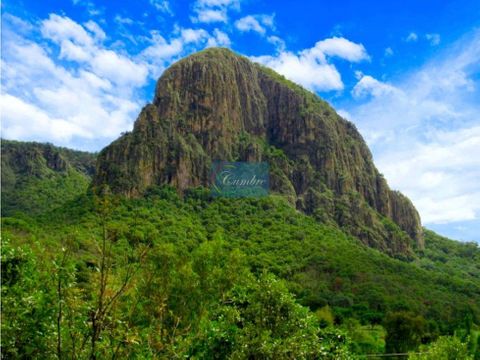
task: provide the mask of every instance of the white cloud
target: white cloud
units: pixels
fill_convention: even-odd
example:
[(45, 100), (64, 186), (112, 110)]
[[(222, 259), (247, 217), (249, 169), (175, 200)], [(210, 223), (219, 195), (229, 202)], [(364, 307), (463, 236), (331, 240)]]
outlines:
[[(88, 61), (95, 48), (95, 40), (82, 26), (68, 18), (59, 16), (55, 14), (50, 14), (49, 18), (41, 23), (41, 32), (44, 38), (51, 40), (59, 45), (60, 45), (60, 58), (75, 61)], [(93, 21), (90, 27), (92, 27)]]
[(337, 70), (334, 65), (324, 63), (320, 63), (312, 59), (307, 58), (303, 56), (299, 56), (287, 51), (283, 51), (277, 56), (264, 56), (251, 58), (254, 60), (261, 63), (273, 69), (287, 78), (302, 85), (308, 89), (315, 91), (320, 91), (339, 90), (343, 89), (343, 85), (340, 74)]
[(96, 40), (101, 41), (105, 40), (106, 36), (105, 32), (104, 32), (98, 24), (91, 20), (88, 21), (88, 22), (84, 24), (85, 28), (86, 28), (91, 31), (94, 35)]
[(181, 36), (184, 41), (184, 42), (189, 43), (194, 42), (192, 43), (197, 43), (206, 38), (209, 36), (208, 32), (203, 29), (182, 29), (181, 32)]
[(168, 41), (162, 36), (156, 32), (152, 32), (152, 37), (150, 46), (143, 50), (142, 54), (144, 59), (160, 59), (162, 60), (171, 58), (181, 53), (183, 49), (183, 42), (179, 38)]
[(226, 23), (228, 18), (227, 13), (225, 9), (202, 9), (197, 11), (197, 17), (191, 19), (194, 22), (209, 23), (222, 22)]
[(260, 14), (262, 15), (257, 15), (257, 16), (260, 20), (262, 24), (269, 28), (274, 29), (275, 29), (275, 14), (267, 15), (269, 14)]
[[(441, 38), (439, 34), (435, 33), (427, 33), (424, 38), (428, 41), (429, 41), (430, 45), (435, 46), (440, 44)], [(416, 32), (411, 32), (405, 39), (406, 42), (415, 42), (419, 40), (419, 36)]]
[(239, 30), (243, 32), (253, 31), (262, 34), (264, 34), (266, 30), (265, 29), (260, 23), (257, 19), (250, 15), (247, 16), (240, 19), (235, 22), (235, 27)]
[(214, 7), (227, 8), (232, 9), (237, 11), (240, 10), (240, 0), (197, 0), (196, 4), (194, 5), (200, 8), (210, 8)]
[(277, 36), (273, 35), (272, 36), (268, 36), (267, 39), (268, 42), (274, 45), (277, 51), (280, 52), (284, 51), (286, 49), (286, 45), (284, 40)]
[(394, 52), (392, 48), (391, 47), (387, 47), (384, 52), (385, 57), (390, 57), (394, 55)]
[[(126, 86), (141, 86), (145, 83), (148, 73), (147, 67), (144, 64), (138, 63), (126, 56), (104, 48), (101, 42), (107, 37), (99, 25), (92, 21), (87, 22), (84, 27), (75, 22), (69, 18), (51, 14), (48, 19), (42, 22), (41, 31), (44, 36), (60, 46), (60, 58), (64, 58), (68, 60), (86, 63), (85, 66), (101, 77), (105, 78), (114, 83)], [(90, 30), (90, 34), (85, 30)]]
[(114, 19), (115, 22), (119, 24), (123, 24), (130, 25), (134, 23), (134, 22), (131, 18), (120, 16), (122, 15), (117, 14)]
[(55, 14), (50, 14), (49, 18), (43, 21), (41, 29), (42, 35), (46, 38), (54, 41), (57, 43), (61, 43), (65, 41), (70, 41), (76, 44), (84, 46), (93, 46), (93, 39), (87, 32), (84, 27), (67, 17), (63, 17)]
[(191, 17), (191, 21), (195, 23), (210, 23), (221, 22), (226, 23), (228, 20), (228, 16), (227, 14), (229, 10), (240, 11), (240, 0), (197, 0), (194, 5), (193, 8), (195, 15)]
[(235, 22), (235, 27), (242, 32), (247, 32), (251, 31), (256, 32), (262, 35), (266, 33), (266, 28), (274, 28), (274, 15), (268, 15), (262, 14), (260, 15), (248, 15), (240, 19)]
[(89, 0), (72, 0), (72, 2), (74, 5), (78, 5), (84, 7), (90, 16), (95, 16), (100, 15), (103, 11), (103, 9), (100, 9), (96, 7), (93, 1)]
[(2, 20), (7, 22), (13, 26), (18, 34), (22, 34), (27, 33), (33, 30), (33, 25), (26, 21), (25, 21), (18, 17), (12, 15), (8, 13), (2, 13)]
[(334, 37), (317, 42), (314, 48), (307, 50), (307, 54), (308, 53), (318, 58), (321, 58), (325, 56), (338, 57), (347, 60), (351, 62), (358, 62), (364, 60), (369, 60), (369, 57), (363, 45), (355, 43), (346, 39), (342, 37)]
[(60, 118), (52, 118), (49, 114), (35, 106), (24, 101), (14, 96), (3, 93), (0, 98), (2, 106), (2, 117), (3, 127), (2, 136), (15, 139), (30, 139), (34, 140), (43, 139), (52, 139), (61, 142), (67, 141), (74, 136), (84, 136), (89, 137), (93, 135), (85, 131), (82, 127)]
[(334, 65), (329, 62), (330, 58), (336, 57), (344, 59), (351, 62), (357, 62), (370, 59), (363, 45), (354, 43), (344, 38), (339, 38), (335, 37), (317, 42), (314, 47), (301, 51), (297, 54), (287, 51), (281, 51), (275, 56), (268, 56), (252, 57), (253, 60), (261, 63), (272, 68), (289, 79), (300, 84), (309, 89), (315, 91), (320, 91), (339, 90), (343, 89), (343, 83), (340, 74)]
[(198, 6), (207, 7), (232, 7), (238, 10), (240, 5), (240, 1), (238, 0), (198, 0), (197, 3)]
[(194, 22), (209, 23), (222, 22), (226, 23), (228, 18), (227, 15), (227, 11), (224, 9), (201, 9), (197, 11), (197, 16), (192, 18), (193, 23)]
[(399, 90), (388, 84), (382, 82), (368, 75), (364, 76), (362, 75), (360, 79), (354, 87), (352, 91), (352, 95), (356, 98), (360, 98), (369, 95), (376, 97), (381, 96), (388, 93), (394, 93)]
[(150, 0), (150, 4), (157, 10), (163, 13), (170, 14), (168, 15), (173, 15), (173, 13), (171, 9), (170, 4), (168, 0)]
[(416, 42), (418, 40), (418, 36), (415, 32), (411, 32), (406, 38), (405, 41), (408, 42)]
[(96, 74), (117, 84), (135, 87), (144, 85), (148, 74), (148, 70), (144, 64), (140, 64), (133, 61), (124, 56), (118, 54), (111, 50), (106, 50), (102, 49), (91, 59), (91, 66), (95, 74)]
[(78, 45), (68, 40), (64, 40), (61, 44), (60, 55), (60, 59), (64, 59), (73, 61), (86, 62), (91, 59), (91, 51), (80, 45)]
[(350, 119), (352, 118), (351, 114), (347, 111), (343, 109), (339, 109), (341, 110), (337, 110), (337, 114), (341, 116), (342, 118), (346, 119)]
[(228, 35), (218, 29), (214, 29), (213, 36), (208, 39), (207, 43), (207, 47), (228, 47), (231, 45), (231, 41)]
[(480, 30), (469, 34), (431, 61), (395, 82), (387, 84), (363, 75), (352, 92), (360, 102), (347, 107), (348, 117), (355, 122), (371, 147), (377, 165), (392, 187), (400, 190), (410, 197), (418, 209), (424, 223), (433, 224), (480, 219), (480, 116), (479, 91), (480, 57)]
[(480, 211), (480, 191), (478, 183), (480, 176), (480, 125), (453, 131), (435, 131), (427, 142), (414, 141), (408, 148), (400, 149), (392, 153), (388, 152), (378, 157), (378, 165), (394, 187), (400, 188), (412, 197), (425, 223), (440, 223), (470, 220), (477, 218)]
[[(5, 137), (23, 140), (52, 141), (60, 145), (70, 146), (78, 139), (77, 148), (90, 141), (107, 141), (117, 136), (121, 132), (129, 129), (142, 104), (135, 92), (144, 85), (147, 78), (147, 66), (134, 60), (130, 57), (105, 48), (102, 42), (106, 36), (97, 23), (89, 22), (83, 26), (68, 18), (53, 14), (41, 23), (40, 33), (51, 42), (52, 48), (43, 41), (41, 46), (35, 41), (28, 38), (28, 34), (19, 35), (12, 28), (12, 24), (4, 21), (2, 64), (2, 132)], [(64, 67), (59, 60), (70, 60), (72, 66)]]
[(439, 45), (441, 40), (441, 39), (440, 35), (435, 33), (430, 33), (432, 34), (426, 34), (425, 37), (430, 43), (433, 46)]

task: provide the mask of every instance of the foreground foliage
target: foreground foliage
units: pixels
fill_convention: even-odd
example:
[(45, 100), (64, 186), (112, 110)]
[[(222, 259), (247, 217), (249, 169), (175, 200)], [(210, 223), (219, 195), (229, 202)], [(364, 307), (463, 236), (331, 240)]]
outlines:
[[(143, 198), (130, 200), (111, 196), (83, 195), (61, 207), (33, 217), (22, 214), (2, 219), (2, 351), (5, 358), (66, 358), (85, 359), (122, 358), (273, 359), (360, 358), (364, 354), (388, 351), (414, 351), (422, 344), (434, 341), (439, 335), (474, 334), (480, 318), (479, 249), (473, 245), (456, 243), (426, 231), (426, 250), (409, 262), (398, 260), (363, 245), (331, 225), (323, 225), (293, 209), (282, 197), (256, 199), (212, 199), (205, 189), (192, 190), (182, 200), (172, 188), (154, 188)], [(470, 345), (460, 351), (474, 354)], [(427, 351), (437, 352), (435, 342)]]

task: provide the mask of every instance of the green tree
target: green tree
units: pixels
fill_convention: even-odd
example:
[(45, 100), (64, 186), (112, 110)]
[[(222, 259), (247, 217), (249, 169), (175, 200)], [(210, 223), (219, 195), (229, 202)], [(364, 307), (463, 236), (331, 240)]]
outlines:
[(329, 326), (333, 326), (335, 318), (331, 309), (330, 306), (326, 305), (316, 310), (315, 313), (316, 316), (319, 321), (321, 327), (323, 328)]
[[(92, 299), (92, 305), (89, 312), (90, 317), (88, 337), (90, 341), (89, 358), (93, 360), (105, 357), (105, 353), (109, 353), (111, 358), (118, 358), (122, 345), (127, 345), (128, 327), (121, 330), (124, 323), (122, 316), (118, 310), (120, 300), (132, 285), (138, 273), (142, 266), (149, 249), (146, 245), (138, 244), (133, 248), (127, 243), (120, 241), (109, 229), (109, 223), (115, 206), (112, 202), (112, 198), (107, 191), (96, 198), (97, 214), (100, 223), (101, 231), (100, 239), (97, 243), (96, 260), (97, 272), (92, 278), (94, 295)], [(99, 346), (102, 341), (102, 335), (107, 328), (109, 332), (106, 337), (110, 342), (100, 348)]]
[(51, 280), (42, 269), (43, 263), (37, 259), (31, 247), (12, 247), (6, 238), (2, 243), (1, 269), (2, 275), (1, 291), (2, 295), (2, 334), (1, 338), (2, 358), (10, 359), (24, 359), (51, 358), (55, 356), (56, 333), (55, 320), (55, 308), (51, 306), (55, 301), (54, 285)]
[(328, 329), (324, 331), (319, 328), (317, 319), (308, 309), (296, 303), (294, 298), (288, 291), (284, 283), (272, 275), (264, 274), (257, 280), (253, 279), (243, 286), (236, 286), (231, 290), (220, 308), (212, 318), (205, 322), (200, 337), (194, 342), (191, 353), (195, 358), (206, 359), (313, 359), (319, 358), (344, 359), (348, 358), (347, 339), (343, 334)]
[(423, 317), (419, 315), (414, 315), (413, 313), (401, 311), (402, 312), (389, 313), (384, 322), (384, 326), (387, 332), (386, 341), (386, 353), (405, 353), (416, 348), (420, 345), (425, 329), (426, 323)]

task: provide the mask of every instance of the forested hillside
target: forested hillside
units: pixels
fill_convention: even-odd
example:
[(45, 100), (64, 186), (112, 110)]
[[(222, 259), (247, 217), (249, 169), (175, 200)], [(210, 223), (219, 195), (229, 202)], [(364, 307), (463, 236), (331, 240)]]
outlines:
[(206, 189), (189, 190), (182, 199), (172, 187), (151, 188), (143, 198), (128, 199), (117, 196), (84, 194), (57, 209), (33, 217), (3, 218), (2, 262), (3, 348), (7, 358), (53, 358), (57, 356), (81, 358), (250, 358), (360, 358), (367, 353), (408, 352), (441, 336), (456, 334), (452, 347), (464, 347), (464, 356), (477, 350), (480, 295), (480, 251), (476, 245), (457, 243), (425, 230), (426, 248), (410, 261), (397, 260), (364, 245), (335, 226), (318, 223), (314, 218), (300, 213), (281, 197), (274, 196), (260, 199), (212, 199)]
[(37, 214), (59, 206), (85, 192), (95, 171), (96, 156), (93, 154), (56, 147), (50, 144), (12, 141), (1, 139), (1, 162), (2, 216), (10, 215), (17, 211), (21, 211), (30, 214)]

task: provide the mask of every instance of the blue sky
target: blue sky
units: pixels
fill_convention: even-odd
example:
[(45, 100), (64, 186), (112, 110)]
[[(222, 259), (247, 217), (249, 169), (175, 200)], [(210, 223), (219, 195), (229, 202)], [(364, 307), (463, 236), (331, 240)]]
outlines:
[(11, 139), (44, 141), (84, 150), (97, 151), (131, 128), (140, 108), (152, 98), (156, 80), (170, 63), (195, 51), (211, 46), (226, 46), (274, 69), (328, 100), (340, 114), (356, 124), (372, 150), (376, 164), (393, 188), (400, 190), (414, 201), (426, 226), (452, 238), (480, 242), (480, 6), (479, 0), (450, 1), (305, 1), (300, 4), (288, 1), (200, 0), (189, 1), (155, 0), (119, 1), (75, 0), (11, 1), (2, 1), (2, 136)]

